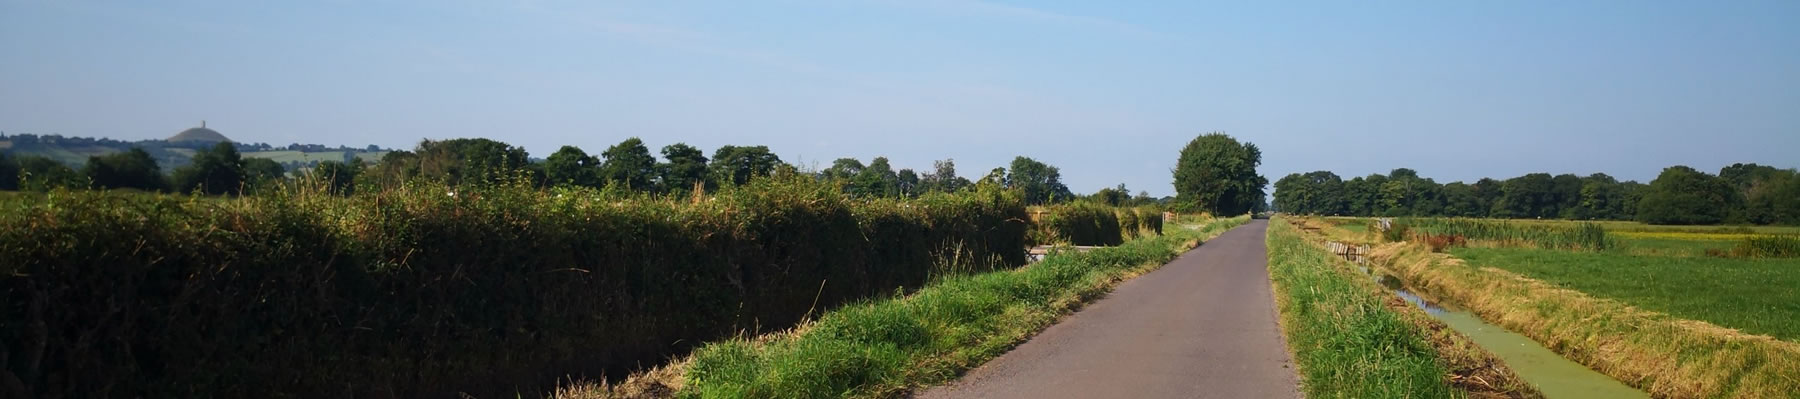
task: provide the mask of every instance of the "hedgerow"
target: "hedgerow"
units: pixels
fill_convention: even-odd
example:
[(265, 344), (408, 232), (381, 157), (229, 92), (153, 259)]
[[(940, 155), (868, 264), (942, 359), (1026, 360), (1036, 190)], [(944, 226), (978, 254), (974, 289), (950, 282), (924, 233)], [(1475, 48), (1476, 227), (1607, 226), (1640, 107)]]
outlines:
[(423, 183), (345, 197), (291, 191), (232, 199), (78, 191), (0, 199), (0, 363), (4, 363), (0, 397), (442, 397), (464, 392), (481, 397), (536, 395), (560, 379), (593, 378), (655, 363), (705, 340), (786, 327), (808, 314), (850, 301), (920, 286), (937, 273), (961, 273), (1022, 265), (1027, 216), (1018, 194), (994, 189), (929, 195), (916, 200), (848, 200), (833, 187), (803, 177), (760, 180), (692, 202), (582, 189), (545, 191), (522, 188), (453, 188)]

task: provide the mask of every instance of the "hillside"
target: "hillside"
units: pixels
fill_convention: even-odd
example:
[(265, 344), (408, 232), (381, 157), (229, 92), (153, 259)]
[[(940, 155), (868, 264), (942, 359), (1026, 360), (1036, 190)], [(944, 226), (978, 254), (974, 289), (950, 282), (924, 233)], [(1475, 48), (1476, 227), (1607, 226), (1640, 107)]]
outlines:
[(311, 167), (322, 161), (347, 161), (358, 158), (371, 163), (391, 150), (375, 146), (359, 147), (336, 146), (332, 147), (316, 144), (293, 144), (277, 147), (266, 143), (245, 143), (233, 141), (223, 134), (203, 126), (185, 130), (165, 140), (124, 141), (105, 138), (67, 137), (56, 135), (17, 134), (13, 135), (0, 134), (0, 153), (16, 156), (38, 156), (45, 157), (76, 168), (82, 167), (90, 157), (126, 151), (134, 147), (142, 148), (151, 155), (165, 171), (188, 164), (197, 150), (211, 147), (220, 142), (232, 142), (246, 158), (266, 158), (274, 160), (289, 170)]

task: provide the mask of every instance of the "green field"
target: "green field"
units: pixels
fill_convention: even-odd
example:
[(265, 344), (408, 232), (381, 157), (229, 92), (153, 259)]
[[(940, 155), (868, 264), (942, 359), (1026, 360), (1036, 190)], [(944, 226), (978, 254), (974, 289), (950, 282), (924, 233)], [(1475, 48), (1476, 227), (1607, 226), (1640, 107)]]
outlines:
[(1800, 340), (1800, 259), (1738, 259), (1624, 254), (1613, 251), (1600, 253), (1518, 248), (1459, 248), (1450, 252), (1474, 265), (1496, 267), (1599, 297), (1617, 300), (1638, 307), (1688, 319), (1701, 320), (1751, 333), (1770, 335), (1788, 341)]
[[(345, 151), (306, 152), (298, 151), (260, 151), (243, 153), (245, 158), (265, 158), (273, 160), (279, 163), (321, 161), (343, 161)], [(376, 162), (387, 152), (383, 152), (359, 152), (355, 155), (367, 162)]]

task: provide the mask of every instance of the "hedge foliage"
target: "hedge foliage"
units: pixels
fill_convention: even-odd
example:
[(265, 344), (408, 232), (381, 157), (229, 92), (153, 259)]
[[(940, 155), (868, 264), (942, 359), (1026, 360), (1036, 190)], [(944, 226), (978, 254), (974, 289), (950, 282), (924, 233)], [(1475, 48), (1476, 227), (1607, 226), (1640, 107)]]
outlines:
[(427, 185), (342, 197), (300, 194), (232, 199), (69, 191), (0, 199), (0, 364), (0, 397), (446, 397), (463, 391), (481, 397), (535, 396), (561, 379), (591, 378), (657, 362), (702, 341), (789, 326), (811, 311), (924, 283), (935, 274), (1022, 265), (1027, 216), (1018, 194), (995, 190), (929, 195), (913, 201), (852, 201), (830, 186), (802, 178), (760, 180), (692, 204), (587, 190), (540, 191), (512, 188), (459, 191)]
[(1089, 201), (1077, 201), (1044, 207), (1045, 214), (1038, 224), (1037, 240), (1039, 244), (1061, 243), (1084, 246), (1117, 246), (1127, 239), (1153, 233), (1161, 234), (1163, 221), (1161, 212), (1147, 207), (1131, 208), (1114, 207)]

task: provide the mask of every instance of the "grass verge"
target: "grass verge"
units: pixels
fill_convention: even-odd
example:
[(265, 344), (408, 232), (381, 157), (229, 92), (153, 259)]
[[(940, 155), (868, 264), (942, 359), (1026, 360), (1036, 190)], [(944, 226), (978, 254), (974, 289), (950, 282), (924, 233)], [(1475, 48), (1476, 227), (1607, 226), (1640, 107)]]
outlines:
[(1119, 246), (1082, 253), (1060, 254), (1021, 269), (944, 278), (910, 295), (842, 307), (792, 330), (758, 337), (734, 339), (705, 345), (686, 360), (615, 385), (587, 384), (564, 389), (556, 396), (566, 398), (661, 396), (712, 398), (825, 397), (900, 397), (913, 389), (947, 381), (999, 355), (1111, 289), (1122, 280), (1151, 271), (1194, 246), (1248, 220), (1240, 217), (1211, 221), (1198, 229), (1170, 228), (1163, 234), (1128, 241)]
[[(1393, 243), (1374, 250), (1374, 261), (1429, 295), (1461, 305), (1491, 323), (1524, 334), (1565, 357), (1650, 393), (1654, 397), (1696, 398), (1703, 397), (1786, 398), (1800, 390), (1800, 345), (1766, 336), (1747, 334), (1699, 321), (1682, 319), (1563, 288), (1498, 268), (1470, 266), (1450, 255), (1434, 253), (1418, 243)], [(1616, 280), (1624, 277), (1611, 273), (1600, 278)]]
[(1541, 396), (1503, 365), (1501, 361), (1451, 329), (1408, 304), (1303, 237), (1299, 230), (1282, 217), (1269, 226), (1267, 240), (1270, 274), (1287, 344), (1294, 355), (1306, 397), (1320, 398), (1501, 397), (1537, 397)]

